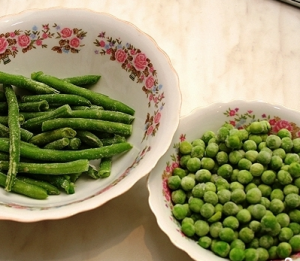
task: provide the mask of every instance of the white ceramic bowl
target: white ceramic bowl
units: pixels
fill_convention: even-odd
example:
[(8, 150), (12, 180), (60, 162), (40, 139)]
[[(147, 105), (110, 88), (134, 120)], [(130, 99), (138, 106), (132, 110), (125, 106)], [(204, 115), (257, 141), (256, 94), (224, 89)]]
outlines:
[(39, 71), (62, 78), (72, 76), (90, 74), (101, 74), (101, 79), (92, 89), (107, 95), (128, 105), (136, 110), (132, 136), (127, 140), (134, 146), (129, 152), (114, 160), (112, 173), (109, 178), (98, 180), (79, 180), (76, 186), (76, 192), (72, 195), (51, 196), (46, 200), (35, 200), (0, 190), (0, 219), (6, 219), (27, 222), (49, 219), (57, 219), (66, 217), (98, 207), (111, 199), (120, 195), (134, 185), (139, 179), (148, 174), (168, 148), (178, 125), (181, 102), (178, 78), (166, 54), (159, 48), (154, 40), (130, 23), (107, 14), (80, 9), (61, 9), (55, 8), (44, 10), (29, 10), (15, 15), (5, 16), (0, 19), (0, 71), (16, 74), (20, 74), (29, 77), (32, 72)]
[[(172, 205), (170, 198), (170, 191), (167, 186), (167, 178), (171, 175), (172, 169), (178, 166), (178, 162), (176, 144), (183, 140), (193, 141), (195, 139), (201, 137), (204, 132), (208, 130), (217, 131), (220, 126), (226, 122), (232, 124), (237, 128), (242, 128), (254, 120), (261, 119), (268, 120), (272, 126), (273, 130), (277, 131), (282, 128), (286, 128), (290, 129), (295, 137), (300, 137), (300, 121), (299, 112), (295, 111), (279, 106), (265, 103), (261, 101), (251, 101), (247, 102), (238, 100), (227, 103), (217, 103), (204, 108), (197, 108), (188, 115), (180, 119), (180, 124), (175, 134), (171, 145), (165, 155), (161, 157), (156, 166), (151, 172), (148, 177), (149, 203), (152, 211), (156, 217), (159, 226), (162, 230), (169, 237), (173, 244), (187, 253), (195, 260), (200, 261), (220, 261), (224, 259), (215, 255), (210, 251), (200, 247), (197, 242), (183, 235), (181, 231), (178, 223), (171, 213)], [(285, 261), (300, 260), (294, 255)]]

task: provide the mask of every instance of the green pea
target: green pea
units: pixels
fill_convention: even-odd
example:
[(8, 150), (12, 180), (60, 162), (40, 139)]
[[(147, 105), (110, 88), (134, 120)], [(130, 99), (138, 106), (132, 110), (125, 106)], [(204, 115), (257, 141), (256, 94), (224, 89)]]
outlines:
[(273, 201), (272, 199), (270, 203), (269, 210), (275, 215), (276, 215), (280, 213), (284, 210), (285, 207), (283, 201), (282, 201), (279, 199), (273, 199)]
[(218, 238), (219, 236), (219, 234), (221, 230), (223, 227), (222, 223), (218, 221), (219, 222), (216, 222), (210, 225), (210, 230), (209, 232), (211, 237), (214, 238)]
[(194, 236), (195, 232), (195, 226), (193, 224), (189, 223), (185, 222), (187, 223), (183, 223), (181, 226), (181, 230), (186, 236), (190, 237)]
[(262, 173), (261, 177), (261, 181), (265, 184), (273, 184), (277, 177), (275, 172), (272, 170), (266, 170)]
[(254, 233), (256, 233), (260, 232), (262, 227), (260, 222), (256, 220), (252, 220), (251, 222), (250, 220), (249, 227)]
[(198, 245), (199, 245), (204, 248), (207, 249), (211, 246), (212, 240), (210, 237), (206, 236), (201, 236), (203, 237), (200, 237), (198, 241)]
[(299, 153), (300, 151), (300, 138), (296, 138), (294, 139), (293, 140), (293, 152), (295, 153)]
[(281, 148), (282, 148), (288, 153), (292, 151), (293, 146), (293, 142), (291, 138), (289, 137), (284, 137), (283, 139), (282, 137), (282, 141)]
[(257, 177), (261, 176), (261, 174), (262, 174), (264, 170), (264, 166), (260, 163), (255, 163), (251, 165), (250, 170), (249, 170), (252, 175), (252, 176)]
[(266, 213), (266, 207), (264, 205), (260, 204), (254, 204), (250, 211), (250, 212), (254, 219), (259, 220), (263, 219), (262, 218)]
[(262, 165), (266, 165), (270, 163), (272, 155), (272, 154), (266, 151), (262, 150), (258, 153), (258, 154), (256, 159), (258, 163), (261, 163)]
[(282, 227), (284, 228), (281, 228), (281, 230), (278, 236), (279, 241), (284, 242), (288, 242), (293, 236), (293, 232), (290, 228), (286, 227)]
[(280, 213), (276, 215), (276, 219), (278, 223), (279, 223), (282, 228), (287, 227), (289, 226), (290, 222), (290, 218), (287, 213)]
[(184, 167), (185, 169), (187, 162), (191, 157), (190, 155), (184, 155), (180, 157), (180, 162), (179, 162), (181, 167)]
[(271, 193), (270, 198), (271, 200), (275, 199), (284, 200), (284, 194), (282, 190), (280, 189), (274, 189)]
[(192, 190), (195, 185), (196, 181), (195, 183), (195, 179), (189, 176), (186, 176), (182, 178), (181, 181), (181, 187), (184, 191), (188, 191)]
[(282, 138), (287, 137), (292, 138), (292, 134), (291, 133), (288, 129), (284, 128), (280, 129), (277, 133), (277, 137), (278, 135), (282, 140)]
[(265, 197), (261, 197), (261, 201), (259, 203), (266, 207), (266, 209), (268, 209), (270, 205), (270, 200), (269, 199)]
[(172, 191), (171, 196), (172, 202), (175, 204), (183, 204), (185, 202), (186, 198), (186, 193), (181, 189), (177, 189), (179, 190)]
[(257, 147), (257, 145), (255, 141), (251, 140), (246, 140), (243, 144), (243, 149), (246, 151), (253, 150), (251, 151), (256, 151)]
[(249, 136), (249, 140), (253, 140), (258, 146), (262, 141), (262, 137), (260, 135), (250, 134)]
[(249, 170), (252, 164), (253, 163), (249, 160), (245, 158), (241, 159), (238, 163), (238, 168), (241, 170)]
[(172, 213), (177, 220), (181, 220), (185, 218), (187, 216), (188, 212), (187, 208), (184, 205), (180, 204), (175, 204), (172, 210)]
[(294, 193), (291, 193), (287, 195), (286, 196), (284, 201), (287, 206), (292, 209), (297, 208), (299, 205), (300, 207), (300, 196), (298, 194)]
[(299, 178), (300, 176), (300, 163), (296, 162), (293, 162), (289, 165), (288, 170), (288, 171), (292, 177), (293, 178)]
[(219, 128), (217, 132), (217, 137), (219, 141), (223, 142), (225, 141), (227, 136), (229, 135), (229, 131), (230, 131), (227, 127), (223, 126)]
[(260, 184), (259, 186), (258, 184), (258, 188), (259, 188), (261, 192), (263, 197), (269, 197), (272, 191), (272, 187), (268, 185), (264, 184)]
[(192, 157), (196, 157), (201, 159), (205, 154), (205, 147), (204, 147), (201, 145), (195, 145), (197, 146), (193, 146), (191, 150), (190, 156)]
[(195, 233), (199, 236), (204, 236), (208, 234), (210, 229), (209, 226), (209, 225), (206, 221), (202, 220), (197, 220), (194, 224), (195, 229)]
[(254, 232), (250, 229), (251, 228), (246, 227), (242, 228), (239, 232), (239, 237), (243, 242), (247, 244), (248, 243), (249, 243), (253, 240), (255, 235), (254, 236)]
[(246, 246), (244, 242), (241, 240), (237, 238), (233, 240), (230, 245), (231, 249), (235, 248), (239, 248), (240, 249), (245, 250)]
[(236, 165), (243, 157), (242, 153), (239, 151), (235, 150), (229, 153), (229, 161), (232, 165)]
[(201, 183), (204, 182), (204, 183), (210, 181), (212, 176), (212, 175), (210, 171), (206, 169), (200, 169), (195, 173), (195, 177), (196, 181)]
[(217, 193), (218, 199), (221, 204), (225, 204), (226, 202), (230, 201), (231, 197), (231, 193), (230, 191), (226, 189), (221, 189), (223, 190), (219, 190)]
[(192, 148), (192, 144), (188, 141), (185, 140), (183, 141), (179, 144), (179, 152), (182, 154), (187, 154), (191, 153)]
[(223, 227), (228, 227), (234, 230), (236, 230), (239, 226), (239, 220), (234, 216), (226, 216), (228, 217), (224, 218), (223, 223)]
[(215, 184), (217, 188), (218, 191), (225, 189), (229, 189), (230, 186), (228, 181), (225, 179), (219, 176), (218, 175), (218, 179), (215, 182)]
[(300, 162), (300, 158), (298, 154), (296, 153), (287, 153), (285, 158), (284, 161), (285, 164), (289, 165), (294, 162), (298, 162), (298, 163)]
[(225, 228), (222, 228), (219, 234), (219, 238), (223, 241), (230, 243), (235, 239), (235, 235), (234, 230), (228, 227), (223, 227)]
[(277, 170), (281, 168), (283, 165), (283, 161), (281, 157), (277, 155), (273, 155), (271, 158), (270, 164), (269, 164), (271, 169), (273, 170)]
[(230, 190), (233, 191), (236, 189), (244, 189), (244, 185), (236, 181), (235, 181), (231, 183), (230, 186)]
[(270, 231), (275, 230), (278, 224), (277, 220), (275, 216), (271, 214), (265, 214), (261, 220), (261, 224), (263, 229), (267, 232), (272, 232)]
[(274, 245), (272, 246), (268, 249), (269, 257), (271, 260), (276, 259), (278, 258), (277, 251), (277, 244), (276, 246)]
[(282, 170), (282, 169), (277, 172), (277, 178), (280, 184), (285, 185), (290, 184), (293, 180), (293, 179), (289, 172), (285, 170)]
[(241, 139), (240, 139), (239, 135), (235, 134), (231, 134), (233, 135), (228, 135), (225, 141), (226, 146), (232, 149), (239, 149), (242, 145)]
[(234, 190), (231, 193), (231, 201), (237, 204), (244, 202), (246, 198), (246, 194), (244, 190), (239, 188)]
[(262, 126), (261, 122), (255, 121), (251, 123), (249, 127), (249, 129), (250, 133), (257, 134), (263, 133), (264, 129), (263, 124)]
[(227, 163), (229, 159), (228, 155), (227, 153), (223, 151), (219, 151), (216, 155), (216, 160), (219, 165), (222, 165)]
[(224, 164), (218, 168), (217, 174), (226, 179), (230, 178), (231, 174), (232, 174), (233, 170), (232, 166), (229, 164)]
[(246, 223), (250, 222), (251, 218), (251, 214), (250, 214), (249, 210), (245, 209), (243, 209), (239, 211), (236, 216), (240, 223)]
[(277, 254), (279, 258), (285, 258), (290, 257), (290, 256), (292, 252), (292, 248), (290, 244), (286, 242), (281, 242), (277, 247)]
[(300, 223), (300, 210), (296, 209), (292, 209), (294, 210), (289, 211), (290, 220), (293, 222), (295, 222)]
[(258, 187), (255, 183), (251, 182), (252, 183), (247, 184), (245, 188), (245, 192), (246, 192), (251, 189), (253, 188), (257, 188)]
[(294, 235), (300, 234), (300, 224), (296, 222), (290, 222), (288, 226), (293, 232)]
[(251, 173), (249, 172), (251, 171), (245, 170), (240, 170), (237, 177), (238, 181), (242, 184), (246, 184), (250, 183), (253, 179), (253, 177)]
[(180, 176), (178, 177), (182, 178), (187, 175), (187, 173), (184, 169), (177, 167), (178, 168), (174, 168), (172, 174), (174, 176)]
[(204, 201), (202, 199), (198, 198), (190, 197), (188, 202), (190, 210), (197, 213), (200, 213), (200, 210), (204, 203)]
[(256, 160), (258, 155), (258, 151), (254, 150), (249, 150), (245, 152), (245, 158), (251, 162), (252, 163), (254, 163)]
[(206, 193), (205, 191), (203, 198), (206, 203), (211, 203), (212, 205), (216, 205), (218, 202), (218, 198), (217, 194), (213, 191), (207, 191)]
[(210, 203), (204, 203), (200, 210), (200, 214), (205, 218), (207, 219), (211, 217), (215, 212), (215, 210), (214, 206)]
[(170, 189), (172, 190), (176, 190), (180, 188), (181, 180), (182, 179), (178, 176), (170, 176), (167, 180), (167, 184)]
[(193, 147), (197, 146), (201, 146), (201, 147), (205, 148), (205, 146), (206, 146), (204, 141), (202, 139), (198, 138), (198, 139), (193, 140), (191, 144), (192, 144)]
[(230, 251), (229, 256), (230, 260), (233, 261), (243, 261), (245, 257), (245, 253), (244, 250), (243, 250), (239, 248), (232, 248)]
[(215, 161), (212, 159), (207, 157), (203, 157), (201, 160), (201, 164), (203, 169), (211, 170), (213, 169), (215, 165)]
[(273, 150), (279, 148), (281, 146), (282, 142), (281, 138), (276, 135), (269, 135), (266, 140), (266, 143), (267, 147)]
[(293, 252), (295, 253), (300, 251), (300, 235), (294, 235), (289, 241), (289, 243), (292, 249), (292, 253)]
[(286, 155), (286, 153), (284, 149), (280, 148), (273, 150), (273, 156), (278, 156), (282, 159), (285, 159)]
[(192, 190), (192, 193), (193, 197), (199, 198), (203, 198), (203, 196), (205, 192), (206, 184), (204, 183), (199, 183), (197, 184), (196, 184)]
[(213, 138), (216, 138), (216, 136), (215, 132), (211, 131), (208, 131), (204, 132), (204, 133), (201, 138), (204, 142), (206, 144), (208, 144), (209, 140)]
[(268, 249), (273, 245), (274, 241), (272, 236), (268, 235), (264, 235), (260, 237), (259, 242), (259, 246), (263, 248)]
[(233, 216), (237, 214), (239, 210), (239, 207), (233, 202), (229, 201), (224, 204), (223, 211), (224, 215), (229, 216)]
[(269, 259), (269, 255), (268, 251), (264, 248), (259, 247), (259, 248), (256, 249), (256, 250), (258, 253), (259, 258), (258, 261), (267, 261)]
[(255, 250), (257, 249), (251, 248), (247, 248), (245, 251), (245, 256), (244, 261), (258, 261), (259, 257), (259, 253)]
[(212, 158), (216, 156), (219, 151), (219, 147), (217, 143), (209, 143), (206, 148), (205, 152), (207, 157), (211, 157)]
[(227, 257), (230, 251), (230, 246), (227, 242), (221, 241), (216, 241), (216, 242), (212, 244), (211, 249), (215, 254), (221, 257)]
[(201, 165), (201, 162), (199, 158), (195, 157), (191, 157), (187, 162), (186, 164), (186, 168), (191, 172), (195, 172), (200, 169)]

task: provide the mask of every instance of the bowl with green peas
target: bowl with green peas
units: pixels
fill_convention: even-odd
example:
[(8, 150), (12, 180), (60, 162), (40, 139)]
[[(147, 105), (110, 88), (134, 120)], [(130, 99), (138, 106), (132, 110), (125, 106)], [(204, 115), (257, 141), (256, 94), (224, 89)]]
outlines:
[(300, 131), (299, 112), (283, 107), (260, 101), (246, 101), (236, 100), (226, 103), (217, 103), (204, 108), (199, 108), (182, 118), (168, 150), (150, 173), (148, 178), (149, 204), (159, 226), (168, 236), (174, 245), (186, 252), (192, 259), (200, 261), (219, 261), (223, 260), (238, 261), (261, 261), (272, 260), (291, 261), (300, 260)]
[(71, 9), (54, 8), (41, 10), (28, 10), (21, 13), (0, 18), (0, 188), (0, 219), (5, 219), (23, 222), (65, 218), (101, 206), (111, 199), (120, 195), (129, 189), (141, 178), (147, 175), (167, 149), (178, 126), (181, 103), (181, 97), (177, 75), (171, 64), (169, 59), (152, 38), (130, 23), (106, 13), (99, 13), (84, 9)]

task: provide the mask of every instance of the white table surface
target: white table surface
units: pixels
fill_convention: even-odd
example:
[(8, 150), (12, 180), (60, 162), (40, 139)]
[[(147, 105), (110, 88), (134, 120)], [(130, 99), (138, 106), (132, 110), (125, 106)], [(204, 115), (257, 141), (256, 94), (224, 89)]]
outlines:
[[(0, 16), (21, 12), (27, 9), (57, 7), (87, 8), (95, 11), (111, 13), (121, 19), (129, 21), (154, 38), (162, 49), (166, 52), (179, 76), (182, 95), (182, 105), (181, 116), (185, 115), (198, 106), (206, 106), (215, 102), (224, 102), (237, 99), (261, 100), (299, 110), (300, 106), (300, 9), (274, 0), (163, 0), (159, 1), (139, 0), (45, 0), (0, 0)], [(61, 220), (32, 223), (22, 223), (7, 221), (0, 221), (0, 260), (56, 260), (63, 261), (102, 260), (147, 261), (192, 260), (186, 253), (176, 248), (159, 228), (148, 204), (148, 191), (146, 185), (147, 180), (145, 176), (133, 186), (128, 192), (96, 209)]]

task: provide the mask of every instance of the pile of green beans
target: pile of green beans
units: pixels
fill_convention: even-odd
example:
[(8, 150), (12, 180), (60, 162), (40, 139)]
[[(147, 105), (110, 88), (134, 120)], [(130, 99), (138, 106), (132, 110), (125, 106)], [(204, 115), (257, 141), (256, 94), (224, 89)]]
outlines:
[[(0, 91), (0, 185), (8, 192), (12, 192), (36, 199), (45, 199), (50, 195), (59, 195), (61, 191), (70, 194), (75, 193), (75, 183), (81, 176), (85, 175), (94, 179), (100, 179), (110, 177), (113, 159), (115, 155), (125, 153), (133, 147), (127, 140), (132, 133), (135, 110), (127, 105), (106, 95), (90, 91), (88, 87), (98, 82), (100, 75), (85, 75), (70, 77), (62, 79), (39, 72), (33, 73), (30, 78), (24, 76), (0, 72), (0, 82), (3, 86), (3, 91)], [(89, 160), (99, 160), (99, 166), (92, 166)], [(24, 89), (20, 96), (18, 89)]]
[(172, 214), (179, 223), (182, 231), (186, 236), (196, 240), (199, 245), (221, 257), (228, 258), (232, 261), (263, 261), (287, 258), (300, 251), (300, 138), (293, 138), (291, 132), (286, 129), (280, 129), (277, 134), (271, 133), (271, 125), (266, 121), (254, 121), (245, 129), (237, 129), (229, 124), (225, 124), (216, 131), (207, 131), (197, 139), (191, 141), (185, 140), (178, 143), (178, 151), (179, 165), (172, 170), (172, 175), (167, 178), (167, 185), (171, 192), (172, 208)]

